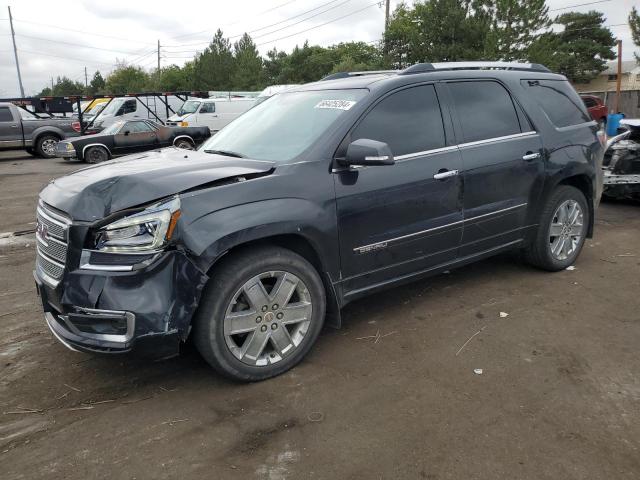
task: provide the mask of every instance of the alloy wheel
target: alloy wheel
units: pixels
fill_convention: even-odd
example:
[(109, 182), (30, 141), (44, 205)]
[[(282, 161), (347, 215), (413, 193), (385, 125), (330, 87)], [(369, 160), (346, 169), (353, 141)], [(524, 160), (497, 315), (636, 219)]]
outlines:
[(300, 278), (290, 272), (280, 271), (263, 272), (250, 279), (236, 292), (227, 308), (224, 323), (225, 344), (236, 358), (246, 364), (253, 366), (264, 366), (276, 363), (289, 356), (300, 346), (309, 328), (312, 315), (312, 301), (308, 288)]
[(48, 156), (55, 156), (55, 150), (57, 142), (56, 140), (51, 139), (47, 139), (42, 142), (42, 151)]
[(556, 260), (565, 260), (574, 254), (579, 247), (584, 233), (584, 214), (582, 208), (578, 202), (574, 200), (566, 200), (557, 208), (553, 216), (549, 231), (549, 246), (551, 254)]

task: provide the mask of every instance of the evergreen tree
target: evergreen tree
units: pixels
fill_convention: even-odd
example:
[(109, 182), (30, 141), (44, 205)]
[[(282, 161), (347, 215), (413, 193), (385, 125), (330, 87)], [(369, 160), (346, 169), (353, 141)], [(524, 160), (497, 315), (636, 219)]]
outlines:
[(209, 46), (200, 54), (195, 58), (194, 63), (193, 80), (194, 88), (201, 90), (230, 90), (233, 88), (232, 81), (234, 70), (234, 60), (230, 42), (227, 38), (224, 37), (222, 31), (218, 29)]
[[(632, 40), (636, 47), (640, 48), (640, 16), (635, 6), (634, 6), (629, 14), (628, 21), (632, 36)], [(634, 52), (634, 55), (638, 64), (640, 65), (640, 52)]]
[(244, 90), (255, 90), (264, 88), (263, 71), (263, 61), (254, 42), (248, 34), (244, 33), (242, 37), (234, 45), (234, 72), (232, 76), (232, 81), (233, 89)]
[(601, 12), (591, 11), (587, 13), (568, 12), (555, 18), (554, 23), (563, 26), (562, 32), (548, 32), (542, 35), (529, 49), (529, 59), (534, 62), (541, 63), (556, 72), (563, 74), (574, 83), (587, 83), (601, 72), (605, 70), (607, 61), (616, 58), (612, 49), (615, 45), (615, 40), (610, 30), (604, 26), (605, 17)]
[(106, 83), (100, 72), (96, 71), (88, 87), (88, 94), (93, 95), (98, 94), (104, 92), (105, 87)]
[(485, 43), (485, 58), (508, 61), (527, 60), (528, 50), (531, 44), (539, 38), (541, 31), (549, 26), (550, 22), (548, 15), (548, 9), (544, 0), (488, 0), (482, 5), (491, 22), (491, 27), (487, 35)]

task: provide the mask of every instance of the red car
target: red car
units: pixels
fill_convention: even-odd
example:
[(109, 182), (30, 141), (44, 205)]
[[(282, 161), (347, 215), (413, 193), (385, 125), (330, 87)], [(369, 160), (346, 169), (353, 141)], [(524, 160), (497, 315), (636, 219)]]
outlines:
[(581, 95), (581, 98), (588, 110), (588, 111), (592, 118), (594, 120), (600, 124), (606, 124), (608, 109), (607, 107), (599, 97), (592, 95)]

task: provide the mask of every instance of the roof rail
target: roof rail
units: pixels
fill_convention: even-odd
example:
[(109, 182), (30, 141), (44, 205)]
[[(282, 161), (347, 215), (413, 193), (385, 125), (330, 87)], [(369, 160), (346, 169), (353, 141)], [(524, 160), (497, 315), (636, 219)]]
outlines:
[(497, 69), (506, 70), (546, 72), (550, 73), (551, 71), (543, 65), (535, 63), (524, 63), (497, 61), (472, 61), (468, 62), (452, 62), (430, 63), (418, 63), (407, 68), (398, 73), (400, 75), (407, 75), (421, 73), (425, 73), (431, 71), (472, 70), (492, 70)]
[(337, 79), (354, 77), (370, 75), (383, 74), (396, 74), (400, 72), (397, 70), (378, 70), (374, 71), (368, 71), (346, 72), (338, 72), (324, 77), (319, 81), (332, 80)]

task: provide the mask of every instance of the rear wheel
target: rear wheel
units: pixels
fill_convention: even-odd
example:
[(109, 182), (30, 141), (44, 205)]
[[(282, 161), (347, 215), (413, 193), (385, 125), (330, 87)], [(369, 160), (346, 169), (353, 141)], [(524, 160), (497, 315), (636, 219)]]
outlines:
[(277, 247), (260, 247), (250, 251), (246, 251), (226, 260), (213, 274), (203, 294), (199, 309), (194, 321), (194, 342), (204, 358), (219, 372), (232, 379), (242, 381), (259, 381), (281, 374), (299, 363), (315, 343), (323, 324), (325, 313), (325, 294), (322, 282), (314, 267), (302, 257), (288, 250)]
[(54, 158), (56, 155), (55, 150), (59, 139), (57, 136), (50, 134), (46, 134), (39, 137), (36, 142), (35, 149), (38, 155), (44, 158)]
[(529, 263), (549, 271), (559, 271), (573, 264), (582, 249), (586, 236), (589, 223), (589, 212), (587, 202), (583, 193), (575, 187), (563, 185), (554, 191), (543, 208), (535, 240), (525, 250), (525, 256)]
[(109, 155), (107, 151), (101, 147), (95, 146), (87, 149), (84, 154), (84, 158), (86, 162), (94, 164), (103, 162), (109, 160)]

